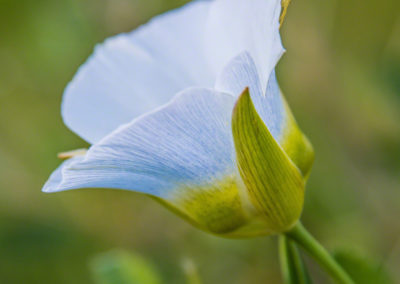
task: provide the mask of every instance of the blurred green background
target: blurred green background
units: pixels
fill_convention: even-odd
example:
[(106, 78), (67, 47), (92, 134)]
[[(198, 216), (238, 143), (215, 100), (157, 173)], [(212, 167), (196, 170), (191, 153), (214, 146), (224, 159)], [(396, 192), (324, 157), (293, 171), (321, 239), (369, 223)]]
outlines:
[[(63, 125), (60, 115), (60, 103), (63, 89), (78, 68), (90, 54), (95, 44), (114, 34), (131, 30), (155, 15), (183, 4), (188, 1), (152, 0), (0, 0), (0, 283), (93, 283), (88, 263), (94, 255), (116, 248), (135, 251), (151, 260), (167, 283), (185, 283), (180, 261), (187, 257), (196, 264), (204, 283), (281, 283), (275, 237), (246, 240), (227, 240), (208, 235), (192, 227), (150, 199), (135, 193), (106, 190), (84, 190), (48, 195), (41, 192), (41, 187), (51, 172), (60, 162), (56, 157), (57, 152), (88, 146)], [(302, 128), (315, 145), (316, 161), (308, 186), (303, 222), (316, 237), (331, 250), (343, 247), (375, 259), (377, 263), (388, 268), (396, 282), (400, 283), (400, 22), (400, 0), (293, 0), (282, 30), (282, 36), (287, 52), (279, 64), (277, 77)], [(324, 273), (307, 259), (317, 283), (325, 283)]]

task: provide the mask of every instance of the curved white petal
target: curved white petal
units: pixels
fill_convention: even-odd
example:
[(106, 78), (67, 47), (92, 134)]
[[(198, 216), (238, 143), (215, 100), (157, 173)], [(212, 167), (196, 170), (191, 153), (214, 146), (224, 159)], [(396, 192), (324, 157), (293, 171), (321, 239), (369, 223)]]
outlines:
[(230, 125), (231, 113), (235, 100), (234, 96), (205, 89), (194, 88), (186, 91), (176, 97), (172, 102), (158, 110), (138, 118), (132, 122), (119, 128), (90, 149), (84, 159), (76, 158), (71, 162), (67, 163), (63, 170), (54, 173), (44, 190), (48, 192), (52, 192), (85, 187), (102, 187), (132, 190), (149, 194), (163, 198), (171, 195), (173, 190), (183, 186), (202, 186), (212, 184), (236, 172), (236, 166), (234, 162), (234, 151)]
[(53, 172), (43, 187), (42, 191), (50, 193), (50, 192), (54, 192), (58, 191), (57, 189), (63, 181), (64, 175), (63, 171), (70, 166), (75, 163), (77, 163), (83, 160), (83, 156), (78, 156), (73, 158), (72, 158), (65, 161)]
[(214, 72), (218, 74), (231, 59), (244, 51), (248, 51), (255, 61), (260, 77), (260, 83), (263, 90), (266, 89), (269, 76), (277, 63), (284, 50), (281, 41), (279, 31), (279, 19), (281, 8), (281, 0), (216, 0), (211, 7), (206, 32), (206, 45), (207, 59)]
[(254, 61), (248, 52), (243, 52), (228, 63), (217, 79), (215, 88), (220, 91), (230, 93), (236, 96), (240, 95), (246, 87), (249, 87), (252, 100), (260, 116), (275, 139), (280, 142), (283, 136), (287, 110), (277, 82), (274, 70), (270, 73), (267, 88), (264, 94), (260, 80), (260, 77)]
[(242, 93), (245, 88), (249, 87), (252, 100), (258, 113), (274, 138), (298, 167), (302, 172), (304, 176), (308, 175), (312, 165), (314, 157), (312, 146), (306, 137), (299, 128), (279, 88), (274, 71), (271, 72), (265, 94), (263, 92), (256, 66), (254, 61), (248, 52), (244, 52), (232, 59), (217, 79), (215, 88), (220, 91), (230, 93), (236, 96)]
[(96, 48), (94, 53), (82, 67), (67, 88), (64, 94), (62, 109), (63, 118), (67, 126), (90, 143), (95, 143), (122, 124), (130, 121), (134, 118), (168, 102), (176, 93), (188, 87), (196, 86), (211, 87), (214, 81), (213, 74), (206, 69), (203, 50), (205, 22), (207, 18), (210, 2), (202, 1), (196, 1), (181, 8), (157, 17), (145, 25), (131, 33), (118, 35), (107, 40)]

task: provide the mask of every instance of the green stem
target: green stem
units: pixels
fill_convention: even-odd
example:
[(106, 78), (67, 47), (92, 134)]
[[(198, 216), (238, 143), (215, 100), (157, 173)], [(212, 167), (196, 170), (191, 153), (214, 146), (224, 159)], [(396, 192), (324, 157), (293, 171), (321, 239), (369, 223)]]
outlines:
[(202, 282), (198, 273), (197, 268), (193, 261), (189, 259), (184, 259), (182, 263), (182, 266), (186, 277), (187, 283), (188, 284), (201, 284)]
[(279, 244), (280, 260), (284, 283), (289, 284), (311, 284), (312, 282), (305, 267), (296, 245), (294, 242), (284, 235), (281, 235), (279, 239)]
[(311, 235), (303, 226), (299, 221), (290, 231), (286, 233), (287, 236), (296, 242), (301, 246), (313, 257), (317, 260), (338, 283), (345, 284), (354, 284), (353, 280), (349, 276), (344, 270), (334, 259), (320, 243), (313, 237)]
[(295, 279), (296, 275), (294, 271), (294, 266), (292, 260), (291, 262), (291, 257), (288, 245), (288, 239), (285, 235), (281, 235), (279, 238), (279, 250), (280, 260), (281, 270), (283, 278), (285, 284), (291, 284), (295, 283)]

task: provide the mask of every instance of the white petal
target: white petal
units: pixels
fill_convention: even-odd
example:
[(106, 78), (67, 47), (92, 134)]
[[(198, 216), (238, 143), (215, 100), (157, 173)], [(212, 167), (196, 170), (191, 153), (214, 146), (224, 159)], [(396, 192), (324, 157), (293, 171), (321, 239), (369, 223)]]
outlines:
[(218, 78), (216, 84), (216, 89), (223, 92), (228, 92), (237, 96), (242, 93), (245, 88), (249, 87), (252, 100), (258, 113), (273, 136), (292, 160), (299, 168), (302, 172), (304, 176), (308, 175), (314, 159), (314, 155), (312, 147), (309, 141), (299, 128), (279, 88), (274, 71), (271, 72), (265, 94), (263, 94), (256, 66), (253, 59), (247, 52), (243, 52), (229, 63)]
[(93, 146), (88, 152), (84, 160), (75, 160), (71, 162), (61, 171), (56, 172), (47, 184), (44, 191), (51, 192), (87, 187), (102, 187), (132, 190), (166, 198), (172, 194), (174, 189), (184, 186), (193, 187), (212, 184), (236, 173), (235, 158), (230, 123), (232, 110), (235, 100), (234, 96), (205, 89), (194, 88), (186, 91), (176, 97), (172, 102), (156, 111), (145, 115), (118, 129)]
[(109, 39), (104, 43), (96, 47), (95, 52), (81, 68), (64, 93), (62, 112), (65, 123), (75, 132), (89, 142), (95, 143), (122, 124), (130, 121), (134, 118), (168, 102), (176, 93), (190, 86), (207, 86), (211, 87), (215, 79), (205, 67), (205, 62), (203, 54), (203, 39), (205, 23), (208, 13), (210, 2), (196, 1), (181, 8), (154, 18), (151, 22), (128, 34), (122, 34)]
[(281, 41), (279, 33), (279, 19), (281, 8), (281, 0), (217, 0), (213, 4), (210, 10), (210, 14), (206, 32), (206, 46), (207, 58), (211, 67), (215, 72), (219, 73), (228, 62), (234, 57), (244, 51), (248, 51), (256, 63), (257, 68), (260, 75), (260, 83), (263, 90), (266, 89), (268, 78), (278, 61), (284, 50)]
[(58, 188), (63, 181), (64, 175), (63, 171), (68, 167), (73, 164), (82, 161), (84, 157), (82, 156), (78, 156), (73, 158), (72, 158), (65, 161), (52, 173), (48, 180), (43, 187), (42, 191), (45, 192), (49, 192), (47, 193), (59, 191)]
[(243, 52), (229, 62), (217, 79), (215, 88), (220, 91), (230, 93), (236, 96), (240, 95), (246, 87), (249, 87), (252, 100), (260, 116), (275, 139), (280, 142), (283, 137), (287, 110), (277, 82), (274, 70), (270, 74), (267, 89), (264, 95), (260, 81), (260, 77), (257, 70), (256, 65), (250, 54), (247, 52)]

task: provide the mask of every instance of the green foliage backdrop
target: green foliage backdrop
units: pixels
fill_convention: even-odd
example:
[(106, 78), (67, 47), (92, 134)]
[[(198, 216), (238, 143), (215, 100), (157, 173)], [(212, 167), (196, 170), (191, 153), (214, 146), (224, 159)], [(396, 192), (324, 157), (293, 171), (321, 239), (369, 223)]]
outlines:
[[(233, 241), (217, 238), (198, 231), (148, 198), (130, 192), (99, 190), (87, 190), (48, 195), (39, 191), (50, 173), (59, 163), (56, 152), (88, 146), (63, 125), (59, 109), (63, 88), (91, 52), (95, 44), (114, 34), (131, 30), (154, 15), (181, 5), (187, 1), (157, 0), (0, 0), (0, 283), (92, 283), (88, 262), (94, 255), (116, 248), (136, 251), (152, 260), (167, 283), (184, 283), (184, 275), (180, 268), (181, 259), (188, 257), (195, 262), (205, 283), (266, 283), (280, 283), (276, 241), (272, 238)], [(400, 150), (400, 3), (396, 0), (328, 0), (293, 0), (282, 30), (283, 39), (287, 52), (278, 67), (278, 79), (302, 128), (313, 143), (316, 151), (316, 162), (309, 181), (303, 220), (311, 232), (329, 248), (343, 247), (362, 252), (388, 268), (396, 280), (400, 281)], [(312, 273), (324, 283), (324, 273), (312, 265)]]

